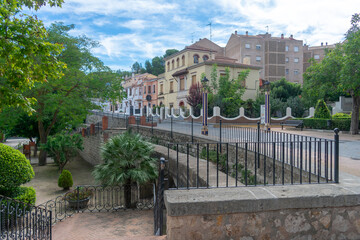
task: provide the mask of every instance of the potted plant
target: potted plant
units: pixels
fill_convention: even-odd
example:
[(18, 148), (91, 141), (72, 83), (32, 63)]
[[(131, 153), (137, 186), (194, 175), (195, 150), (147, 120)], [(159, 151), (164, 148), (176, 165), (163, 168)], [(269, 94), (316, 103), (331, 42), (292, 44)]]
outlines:
[(77, 188), (77, 189), (73, 191), (66, 194), (64, 198), (69, 204), (69, 207), (75, 209), (81, 209), (86, 208), (91, 197), (92, 195), (93, 197), (93, 191), (82, 188)]

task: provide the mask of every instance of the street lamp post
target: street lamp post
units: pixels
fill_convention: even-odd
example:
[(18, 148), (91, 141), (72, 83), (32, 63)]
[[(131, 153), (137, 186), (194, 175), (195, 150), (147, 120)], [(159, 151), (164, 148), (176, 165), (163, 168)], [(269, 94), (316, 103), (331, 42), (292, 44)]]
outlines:
[(207, 124), (208, 116), (208, 109), (207, 92), (206, 85), (209, 80), (205, 77), (200, 81), (202, 82), (202, 86), (203, 90), (202, 97), (203, 115), (202, 127), (201, 134), (204, 135), (208, 135), (208, 128)]
[(270, 113), (270, 83), (269, 81), (265, 81), (264, 83), (265, 97), (265, 129), (269, 131), (270, 131), (270, 120), (271, 122)]

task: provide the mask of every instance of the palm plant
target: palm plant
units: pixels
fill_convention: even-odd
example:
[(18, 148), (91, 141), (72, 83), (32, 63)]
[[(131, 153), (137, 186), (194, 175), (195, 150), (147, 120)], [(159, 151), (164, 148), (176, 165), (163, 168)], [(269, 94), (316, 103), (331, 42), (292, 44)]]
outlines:
[(96, 166), (93, 172), (93, 175), (96, 181), (106, 186), (113, 185), (123, 185), (124, 187), (125, 204), (126, 208), (131, 208), (131, 187), (132, 183), (144, 184), (156, 178), (158, 174), (156, 160), (150, 156), (153, 151), (153, 147), (150, 143), (143, 140), (139, 134), (134, 135), (126, 131), (124, 134), (118, 135), (111, 138), (101, 148), (101, 154), (104, 162)]

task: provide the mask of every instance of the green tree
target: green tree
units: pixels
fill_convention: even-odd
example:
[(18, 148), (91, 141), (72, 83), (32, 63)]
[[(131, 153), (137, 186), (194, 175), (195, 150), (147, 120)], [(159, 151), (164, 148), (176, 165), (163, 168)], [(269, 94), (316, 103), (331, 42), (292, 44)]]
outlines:
[(41, 148), (46, 150), (49, 155), (54, 159), (54, 161), (59, 167), (60, 172), (62, 172), (66, 164), (70, 161), (72, 157), (74, 157), (78, 154), (78, 150), (83, 150), (83, 145), (83, 140), (80, 134), (76, 134), (71, 135), (67, 133), (59, 133), (53, 136), (49, 136), (46, 144), (42, 145)]
[(348, 94), (352, 97), (353, 105), (350, 130), (351, 134), (358, 134), (359, 132), (358, 126), (359, 120), (360, 96), (360, 73), (358, 69), (360, 69), (360, 33), (359, 28), (360, 18), (360, 14), (353, 14), (351, 22), (351, 26), (346, 35), (346, 41), (342, 44), (338, 44), (336, 48), (327, 54), (325, 58), (318, 64), (314, 64), (305, 71), (304, 78), (304, 88), (307, 95), (304, 97), (309, 98), (313, 95), (317, 97), (317, 99), (322, 99), (327, 100), (326, 96), (330, 92), (345, 94)]
[(160, 73), (161, 74), (165, 72), (164, 63), (163, 57), (157, 57), (159, 56), (152, 58), (152, 74), (156, 75), (157, 77)]
[(176, 49), (167, 49), (164, 55), (163, 54), (163, 58), (166, 58), (180, 51)]
[[(39, 133), (39, 139), (41, 144), (46, 144), (47, 140), (57, 123), (59, 127), (57, 130), (72, 129), (82, 124), (89, 110), (100, 108), (91, 102), (91, 97), (99, 97), (115, 99), (117, 94), (121, 95), (122, 91), (114, 92), (112, 87), (114, 86), (111, 80), (112, 76), (116, 76), (97, 58), (92, 55), (91, 49), (98, 46), (98, 43), (91, 40), (85, 36), (75, 37), (69, 35), (69, 31), (74, 29), (74, 25), (63, 25), (61, 22), (56, 24), (52, 24), (48, 31), (49, 35), (48, 40), (51, 42), (56, 42), (63, 45), (64, 49), (58, 57), (59, 59), (67, 64), (67, 68), (63, 71), (64, 76), (61, 78), (56, 77), (48, 79), (46, 84), (35, 84), (33, 88), (25, 93), (26, 95), (37, 99), (37, 101), (33, 106), (35, 112), (33, 113), (37, 121)], [(46, 151), (41, 150), (39, 157), (39, 165), (46, 165)], [(120, 81), (118, 78), (113, 81)], [(106, 93), (111, 90), (113, 93)]]
[(213, 65), (211, 76), (211, 79), (207, 86), (205, 86), (209, 92), (208, 96), (209, 108), (209, 113), (211, 113), (214, 106), (219, 106), (221, 110), (221, 115), (228, 117), (233, 117), (238, 115), (239, 108), (240, 108), (243, 102), (242, 97), (245, 91), (244, 83), (249, 73), (249, 70), (241, 71), (236, 79), (230, 79), (230, 71), (228, 67), (225, 68), (225, 75), (221, 75), (220, 78), (216, 79), (217, 75), (217, 66)]
[(61, 76), (61, 71), (64, 66), (57, 58), (63, 46), (57, 43), (50, 43), (47, 38), (47, 32), (42, 22), (35, 16), (22, 13), (23, 7), (37, 10), (41, 7), (47, 4), (51, 6), (61, 6), (64, 0), (13, 0), (9, 1), (1, 1), (0, 8), (0, 103), (0, 111), (6, 106), (20, 106), (31, 112), (31, 104), (35, 102), (35, 98), (23, 96), (23, 92), (32, 87), (38, 82), (42, 83), (47, 81), (48, 78)]
[(110, 185), (118, 185), (120, 184), (124, 186), (125, 205), (127, 208), (131, 208), (131, 187), (133, 183), (143, 184), (155, 179), (157, 176), (157, 168), (156, 159), (152, 158), (151, 155), (153, 151), (153, 146), (141, 138), (139, 134), (135, 135), (128, 132), (118, 135), (113, 137), (101, 147), (101, 154), (104, 161), (103, 163), (96, 166), (93, 172), (96, 181), (107, 186)]

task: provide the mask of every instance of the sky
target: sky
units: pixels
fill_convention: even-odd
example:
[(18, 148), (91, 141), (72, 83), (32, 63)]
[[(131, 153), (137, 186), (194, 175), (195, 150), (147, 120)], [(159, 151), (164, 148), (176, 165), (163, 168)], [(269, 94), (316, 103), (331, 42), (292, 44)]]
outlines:
[(314, 46), (327, 42), (331, 44), (344, 40), (344, 34), (350, 26), (351, 15), (360, 11), (360, 0), (354, 0), (216, 0), (187, 0), (179, 1), (145, 0), (66, 0), (61, 8), (44, 7), (37, 12), (33, 11), (47, 26), (56, 21), (66, 24), (75, 24), (75, 29), (70, 32), (73, 36), (84, 35), (100, 43), (100, 47), (92, 50), (93, 54), (100, 59), (113, 70), (130, 70), (133, 63), (137, 61), (144, 65), (145, 60), (150, 60), (156, 56), (162, 56), (166, 49), (176, 49), (180, 50), (202, 38), (210, 38), (210, 28), (209, 23), (211, 23), (211, 40), (224, 47), (232, 33), (237, 30), (239, 35), (248, 31), (250, 35), (262, 34), (267, 31), (274, 36), (278, 37), (283, 33), (287, 38), (291, 35), (309, 45)]

